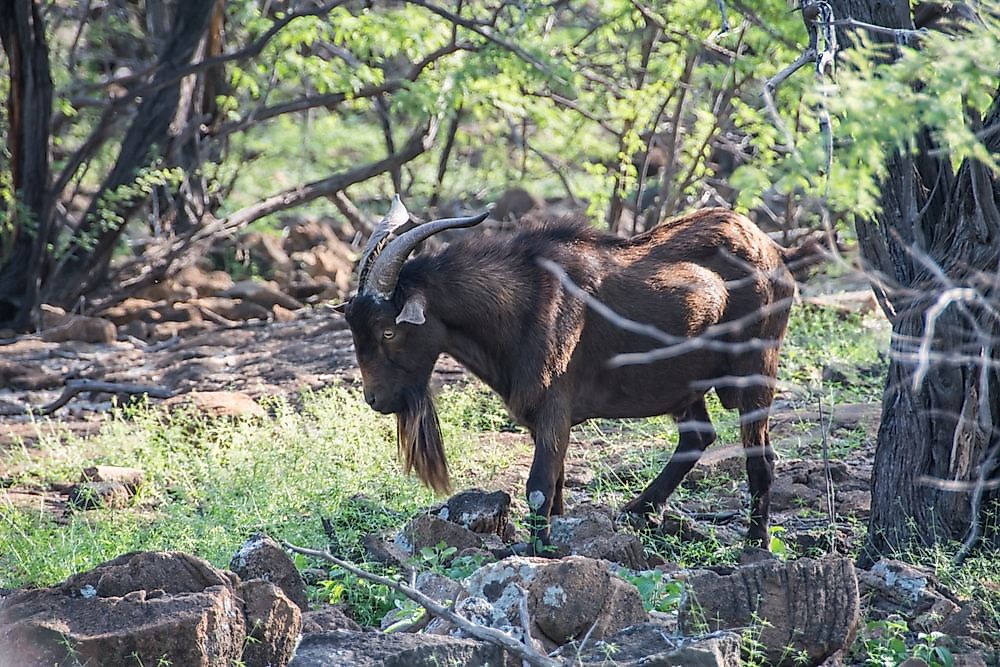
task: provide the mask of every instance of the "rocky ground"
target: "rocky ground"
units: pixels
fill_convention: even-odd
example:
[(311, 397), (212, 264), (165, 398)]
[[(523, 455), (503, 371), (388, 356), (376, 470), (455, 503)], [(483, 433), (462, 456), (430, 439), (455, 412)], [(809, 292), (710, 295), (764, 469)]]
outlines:
[[(576, 434), (566, 469), (569, 515), (554, 520), (552, 558), (530, 559), (509, 555), (517, 536), (509, 519), (512, 497), (519, 499), (530, 465), (530, 455), (476, 484), (495, 491), (462, 493), (415, 518), (399, 533), (365, 538), (366, 559), (409, 571), (422, 559), (425, 572), (413, 572), (414, 587), (481, 625), (509, 633), (537, 652), (571, 664), (670, 665), (737, 665), (743, 660), (781, 664), (851, 664), (859, 660), (847, 652), (860, 632), (942, 633), (955, 666), (999, 664), (988, 642), (998, 628), (973, 602), (960, 600), (924, 570), (891, 560), (861, 572), (847, 559), (870, 510), (871, 454), (880, 411), (876, 404), (852, 403), (807, 410), (787, 387), (772, 415), (772, 441), (781, 452), (797, 452), (801, 443), (857, 437), (857, 446), (829, 461), (787, 455), (778, 462), (772, 496), (773, 522), (780, 527), (770, 553), (745, 552), (741, 566), (689, 570), (649, 554), (636, 534), (618, 529), (613, 508), (591, 504), (604, 474), (619, 483), (645, 474), (627, 460), (609, 471), (596, 473), (591, 458), (616, 444)], [(280, 239), (259, 234), (243, 240), (244, 260), (275, 278), (274, 282), (234, 281), (225, 273), (196, 267), (89, 318), (49, 308), (38, 334), (6, 339), (0, 347), (0, 446), (30, 445), (52, 429), (94, 432), (111, 405), (146, 395), (171, 407), (182, 404), (215, 416), (265, 414), (258, 399), (357, 379), (350, 336), (343, 319), (324, 304), (346, 291), (353, 251), (345, 239), (326, 227), (304, 224), (290, 227)], [(358, 665), (521, 664), (513, 656), (442, 619), (433, 619), (406, 605), (384, 619), (381, 628), (361, 628), (342, 607), (310, 608), (301, 574), (278, 543), (259, 535), (237, 552), (226, 572), (188, 554), (147, 552), (123, 556), (50, 588), (3, 592), (0, 598), (0, 667), (39, 664), (125, 664), (134, 654), (150, 665), (165, 657), (173, 665)], [(736, 445), (713, 448), (683, 483), (688, 491), (652, 529), (663, 538), (737, 548), (745, 531), (742, 452)], [(4, 486), (3, 501), (44, 507), (55, 516), (92, 507), (124, 507), (142, 481), (142, 470), (100, 466), (81, 471), (80, 479), (42, 489)], [(870, 293), (852, 283), (832, 294), (803, 293), (814, 305), (836, 310), (874, 309)], [(435, 371), (437, 384), (468, 380), (458, 365), (447, 359)], [(315, 582), (331, 573), (315, 562), (306, 577)], [(733, 493), (696, 493), (727, 484)], [(829, 368), (823, 374), (856, 373), (858, 369)], [(861, 617), (881, 624), (873, 631), (862, 626)], [(524, 434), (505, 433), (490, 437), (524, 439)], [(782, 559), (785, 551), (815, 558)], [(0, 467), (0, 481), (15, 477)]]

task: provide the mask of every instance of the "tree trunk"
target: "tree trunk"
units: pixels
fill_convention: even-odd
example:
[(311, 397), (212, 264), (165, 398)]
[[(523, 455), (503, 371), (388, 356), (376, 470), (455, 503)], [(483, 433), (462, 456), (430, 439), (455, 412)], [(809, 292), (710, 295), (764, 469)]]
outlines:
[(45, 290), (46, 300), (67, 305), (91, 289), (104, 278), (115, 246), (129, 218), (142, 203), (127, 197), (111, 197), (119, 187), (133, 183), (139, 170), (150, 165), (155, 158), (165, 156), (174, 137), (182, 130), (175, 122), (180, 101), (183, 78), (178, 79), (177, 72), (189, 65), (209, 25), (209, 21), (216, 3), (202, 0), (178, 0), (171, 25), (171, 33), (158, 61), (151, 85), (153, 90), (140, 101), (134, 120), (125, 136), (115, 164), (88, 208), (76, 232), (78, 242), (59, 268), (57, 280), (50, 280)]
[(7, 122), (7, 150), (11, 160), (9, 185), (13, 195), (12, 201), (0, 196), (0, 324), (20, 330), (30, 328), (32, 315), (37, 305), (39, 286), (51, 224), (51, 199), (49, 195), (49, 141), (53, 91), (44, 27), (38, 5), (32, 0), (14, 0), (0, 3), (0, 37), (9, 67), (9, 88), (6, 108)]
[[(997, 474), (997, 452), (1000, 448), (1000, 324), (997, 275), (1000, 264), (1000, 184), (987, 166), (969, 159), (954, 174), (947, 156), (934, 157), (929, 133), (923, 134), (913, 155), (892, 155), (882, 187), (880, 213), (876, 219), (860, 221), (856, 227), (863, 257), (876, 276), (872, 286), (892, 324), (891, 358), (884, 396), (872, 480), (872, 511), (867, 539), (861, 558), (863, 565), (907, 548), (965, 539), (970, 545), (979, 535), (983, 510), (997, 501), (998, 493), (980, 483)], [(913, 29), (908, 2), (879, 3), (841, 0), (832, 2), (835, 18), (849, 17), (886, 27)], [(983, 130), (1000, 127), (1000, 90), (982, 123)], [(1000, 132), (984, 134), (989, 152), (1000, 157)], [(842, 43), (849, 43), (850, 34), (840, 34)]]

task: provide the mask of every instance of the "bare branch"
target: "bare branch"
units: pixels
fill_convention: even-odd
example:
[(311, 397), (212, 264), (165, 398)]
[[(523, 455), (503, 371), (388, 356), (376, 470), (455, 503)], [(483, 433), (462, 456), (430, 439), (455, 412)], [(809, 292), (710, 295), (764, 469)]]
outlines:
[(63, 393), (56, 400), (36, 410), (25, 408), (3, 412), (3, 416), (10, 416), (32, 414), (47, 416), (52, 414), (67, 404), (77, 395), (84, 392), (98, 392), (118, 394), (147, 395), (153, 398), (165, 399), (173, 396), (174, 392), (164, 387), (100, 381), (85, 379), (67, 380)]
[(499, 646), (534, 667), (560, 667), (561, 663), (551, 659), (501, 631), (476, 624), (413, 588), (390, 578), (381, 576), (365, 571), (350, 563), (333, 556), (330, 552), (299, 547), (284, 541), (284, 547), (293, 552), (327, 561), (362, 579), (386, 586), (423, 606), (430, 614), (448, 621), (475, 638)]

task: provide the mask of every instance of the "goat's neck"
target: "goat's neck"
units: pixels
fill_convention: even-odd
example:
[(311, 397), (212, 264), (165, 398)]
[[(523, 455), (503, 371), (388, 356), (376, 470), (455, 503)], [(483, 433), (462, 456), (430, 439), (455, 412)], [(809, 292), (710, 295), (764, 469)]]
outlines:
[(509, 397), (512, 387), (512, 357), (519, 343), (520, 335), (512, 335), (516, 331), (523, 331), (523, 323), (527, 310), (522, 298), (516, 298), (518, 291), (515, 285), (496, 274), (488, 275), (484, 272), (480, 275), (464, 275), (461, 281), (439, 283), (428, 301), (434, 305), (435, 313), (447, 328), (446, 352), (471, 371), (505, 399)]

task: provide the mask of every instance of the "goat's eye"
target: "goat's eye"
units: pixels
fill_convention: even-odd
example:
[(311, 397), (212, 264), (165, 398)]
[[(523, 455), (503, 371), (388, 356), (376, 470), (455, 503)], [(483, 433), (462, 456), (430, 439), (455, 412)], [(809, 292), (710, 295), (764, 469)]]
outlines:
[(391, 340), (395, 335), (395, 334), (394, 330), (390, 329), (385, 329), (383, 333), (383, 338), (386, 340)]

